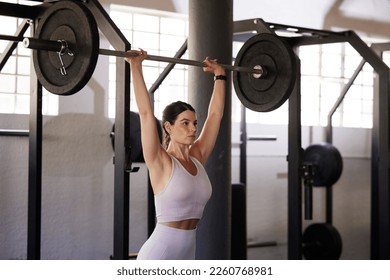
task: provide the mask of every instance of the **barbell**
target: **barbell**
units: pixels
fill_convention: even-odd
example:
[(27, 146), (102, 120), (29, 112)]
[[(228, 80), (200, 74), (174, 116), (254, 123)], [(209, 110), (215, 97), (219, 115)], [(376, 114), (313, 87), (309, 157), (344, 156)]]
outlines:
[[(128, 52), (115, 50), (99, 49), (99, 36), (98, 27), (92, 12), (80, 1), (73, 1), (66, 0), (53, 3), (42, 15), (38, 22), (35, 38), (20, 38), (8, 36), (0, 36), (0, 39), (23, 41), (25, 47), (33, 49), (33, 65), (39, 81), (49, 92), (59, 95), (72, 95), (79, 91), (88, 83), (95, 69), (99, 54), (121, 57), (132, 56)], [(287, 42), (275, 34), (261, 33), (250, 38), (238, 52), (234, 65), (227, 65), (221, 64), (226, 70), (233, 71), (233, 82), (236, 94), (244, 106), (252, 110), (260, 112), (266, 112), (274, 110), (281, 106), (289, 97), (295, 84), (297, 64), (295, 54)], [(148, 55), (146, 59), (156, 61), (182, 64), (200, 67), (206, 66), (203, 62), (193, 60), (152, 55)]]
[[(31, 38), (23, 38), (23, 43), (24, 47), (32, 49), (55, 52), (61, 55), (68, 55), (73, 56), (74, 54), (69, 45), (67, 41), (63, 40), (59, 40), (55, 41), (51, 40), (46, 40)], [(178, 58), (174, 58), (163, 56), (151, 55), (149, 53), (145, 59), (148, 60), (187, 65), (201, 67), (208, 66), (204, 63), (199, 61), (187, 59)], [(227, 70), (243, 72), (252, 73), (254, 78), (259, 78), (264, 77), (266, 73), (261, 65), (256, 65), (252, 68), (234, 65), (220, 64), (220, 65)], [(99, 49), (98, 52), (99, 54), (104, 55), (120, 57), (134, 57), (138, 54), (131, 53), (124, 51), (113, 50), (107, 49)], [(62, 68), (58, 69), (61, 71), (59, 72), (64, 71), (65, 66), (61, 64)]]

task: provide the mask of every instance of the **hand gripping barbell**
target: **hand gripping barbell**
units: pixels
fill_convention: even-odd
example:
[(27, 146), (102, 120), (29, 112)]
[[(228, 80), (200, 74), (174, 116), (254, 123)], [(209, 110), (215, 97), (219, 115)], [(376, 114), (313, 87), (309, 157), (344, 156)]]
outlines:
[[(99, 36), (98, 27), (92, 12), (80, 1), (71, 1), (65, 0), (53, 3), (43, 14), (38, 23), (36, 31), (36, 38), (24, 38), (24, 46), (33, 49), (33, 65), (39, 81), (49, 92), (60, 95), (70, 95), (79, 91), (88, 83), (95, 69), (99, 54), (122, 57), (131, 56), (128, 52), (115, 50), (99, 49)], [(252, 110), (260, 112), (265, 112), (274, 110), (281, 106), (289, 97), (295, 84), (297, 63), (295, 55), (291, 47), (283, 40), (275, 34), (261, 33), (250, 38), (238, 52), (234, 65), (221, 65), (227, 70), (233, 71), (233, 82), (236, 93), (243, 105)], [(171, 63), (183, 64), (192, 66), (203, 67), (204, 63), (199, 61), (150, 55), (146, 59)], [(2, 39), (11, 40), (10, 35)], [(21, 40), (14, 37), (15, 40)]]

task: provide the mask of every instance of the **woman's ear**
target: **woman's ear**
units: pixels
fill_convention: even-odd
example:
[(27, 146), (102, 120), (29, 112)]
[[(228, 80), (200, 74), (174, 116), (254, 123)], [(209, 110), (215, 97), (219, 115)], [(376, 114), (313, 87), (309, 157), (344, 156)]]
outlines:
[(169, 121), (166, 121), (164, 124), (164, 128), (166, 132), (166, 133), (170, 134), (171, 130), (171, 125)]

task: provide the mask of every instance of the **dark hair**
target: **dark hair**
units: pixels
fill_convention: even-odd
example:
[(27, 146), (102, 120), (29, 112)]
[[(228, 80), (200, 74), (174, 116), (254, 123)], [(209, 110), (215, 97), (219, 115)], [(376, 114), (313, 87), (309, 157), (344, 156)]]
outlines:
[(190, 104), (180, 101), (176, 101), (166, 106), (163, 112), (162, 119), (162, 125), (164, 132), (164, 145), (165, 149), (167, 148), (170, 142), (170, 136), (168, 132), (166, 130), (164, 125), (167, 121), (172, 125), (174, 124), (178, 116), (178, 115), (187, 110), (189, 110), (195, 112), (195, 110)]

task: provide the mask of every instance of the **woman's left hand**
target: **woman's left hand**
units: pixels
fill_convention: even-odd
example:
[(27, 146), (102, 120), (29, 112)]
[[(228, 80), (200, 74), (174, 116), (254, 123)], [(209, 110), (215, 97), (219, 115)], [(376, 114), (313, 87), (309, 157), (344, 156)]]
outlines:
[(220, 65), (218, 64), (217, 59), (212, 59), (212, 60), (207, 57), (206, 58), (203, 62), (207, 66), (203, 67), (203, 71), (206, 72), (210, 72), (214, 74), (215, 75), (226, 75), (225, 69)]

